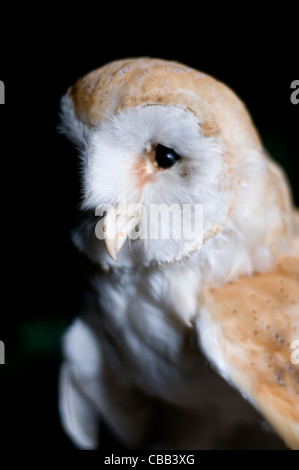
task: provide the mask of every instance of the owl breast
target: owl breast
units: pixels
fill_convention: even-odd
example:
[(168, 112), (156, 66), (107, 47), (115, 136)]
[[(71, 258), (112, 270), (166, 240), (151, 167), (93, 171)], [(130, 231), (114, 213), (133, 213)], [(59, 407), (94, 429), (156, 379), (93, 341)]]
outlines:
[[(101, 286), (96, 296), (97, 308), (99, 314), (88, 319), (101, 337), (105, 336), (106, 340), (100, 339), (101, 344), (110, 344), (107, 348), (107, 359), (115, 369), (116, 374), (118, 370), (126, 371), (125, 376), (128, 383), (136, 385), (147, 393), (180, 402), (186, 401), (186, 392), (190, 401), (196, 403), (196, 395), (195, 391), (199, 386), (203, 386), (201, 376), (198, 372), (203, 366), (195, 336), (193, 321), (197, 306), (196, 301), (197, 277), (196, 272), (187, 272), (181, 267), (176, 266), (166, 272), (162, 270), (157, 273), (155, 269), (144, 276), (133, 273), (122, 275), (120, 280), (116, 273), (110, 275), (115, 277), (107, 283), (107, 276), (96, 277), (95, 283)], [(111, 354), (111, 345), (113, 345), (113, 354)], [(190, 392), (194, 388), (194, 395)]]

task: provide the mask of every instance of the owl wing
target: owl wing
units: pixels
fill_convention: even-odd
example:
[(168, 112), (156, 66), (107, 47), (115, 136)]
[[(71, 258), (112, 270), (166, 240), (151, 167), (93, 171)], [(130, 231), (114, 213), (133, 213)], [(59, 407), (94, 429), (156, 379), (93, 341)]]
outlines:
[(222, 376), (238, 389), (264, 416), (290, 448), (299, 449), (299, 256), (281, 259), (272, 272), (256, 274), (250, 277), (242, 277), (236, 282), (228, 284), (216, 289), (206, 291), (202, 300), (200, 313), (196, 321), (201, 345), (206, 355)]

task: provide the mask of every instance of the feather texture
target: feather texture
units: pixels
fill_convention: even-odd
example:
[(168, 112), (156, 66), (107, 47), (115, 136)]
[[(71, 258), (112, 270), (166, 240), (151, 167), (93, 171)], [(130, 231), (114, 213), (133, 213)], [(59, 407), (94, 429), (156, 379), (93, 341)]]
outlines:
[(281, 259), (271, 272), (241, 278), (236, 282), (205, 292), (197, 322), (201, 344), (207, 355), (223, 376), (232, 383), (260, 410), (289, 446), (299, 450), (299, 365), (292, 362), (292, 343), (299, 338), (299, 252), (297, 256)]

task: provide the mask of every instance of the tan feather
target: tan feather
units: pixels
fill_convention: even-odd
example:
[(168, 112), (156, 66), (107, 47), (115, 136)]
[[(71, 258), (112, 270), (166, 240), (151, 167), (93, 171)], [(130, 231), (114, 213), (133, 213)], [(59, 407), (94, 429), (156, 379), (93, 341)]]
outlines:
[(213, 351), (206, 351), (212, 361), (222, 372), (243, 394), (249, 398), (267, 419), (289, 447), (299, 450), (299, 365), (291, 363), (292, 348), (292, 341), (299, 339), (299, 250), (298, 255), (281, 259), (272, 272), (256, 274), (251, 277), (242, 277), (237, 282), (228, 284), (214, 290), (206, 290), (204, 297), (204, 302), (201, 313), (205, 320), (217, 333), (215, 340), (225, 365), (219, 365)]
[(208, 75), (179, 63), (157, 59), (141, 58), (139, 59), (126, 59), (112, 62), (89, 73), (78, 81), (68, 90), (68, 94), (72, 98), (77, 115), (83, 122), (91, 127), (98, 125), (101, 121), (111, 114), (115, 114), (123, 109), (140, 105), (169, 104), (178, 106), (189, 110), (200, 118), (202, 127), (206, 135), (214, 135), (219, 133), (221, 122), (221, 132), (227, 142), (246, 145), (250, 147), (261, 147), (260, 140), (251, 119), (239, 98), (231, 91), (229, 87)]

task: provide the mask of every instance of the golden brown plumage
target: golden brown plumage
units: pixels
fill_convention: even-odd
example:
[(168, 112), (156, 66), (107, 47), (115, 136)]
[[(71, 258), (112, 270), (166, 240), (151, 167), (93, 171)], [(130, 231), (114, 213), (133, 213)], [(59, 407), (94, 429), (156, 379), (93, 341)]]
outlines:
[[(291, 345), (294, 340), (299, 339), (299, 249), (296, 256), (281, 258), (271, 272), (242, 277), (237, 281), (212, 290), (206, 289), (201, 314), (205, 316), (205, 320), (217, 333), (216, 341), (229, 371), (227, 377), (240, 391), (248, 397), (264, 415), (288, 446), (294, 449), (299, 449), (299, 365), (291, 362), (292, 351)], [(209, 355), (213, 362), (213, 352)]]
[[(227, 86), (210, 76), (179, 63), (155, 59), (142, 58), (115, 61), (93, 71), (78, 80), (74, 86), (70, 88), (68, 92), (74, 103), (76, 112), (80, 119), (90, 126), (96, 126), (110, 114), (114, 114), (128, 107), (135, 107), (142, 104), (172, 104), (189, 110), (196, 115), (201, 118), (203, 131), (208, 136), (219, 133), (218, 123), (221, 123), (222, 130), (227, 140), (246, 145), (249, 141), (260, 147), (260, 141), (250, 118), (243, 104)], [(239, 125), (238, 121), (242, 121), (242, 129)]]

